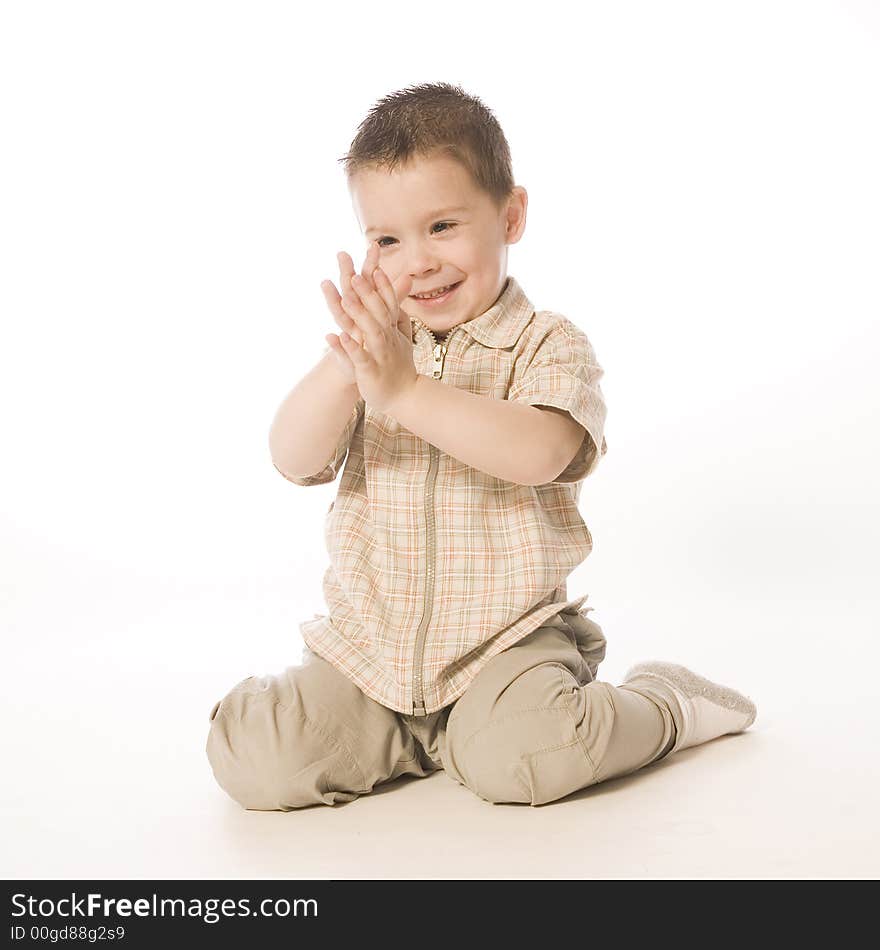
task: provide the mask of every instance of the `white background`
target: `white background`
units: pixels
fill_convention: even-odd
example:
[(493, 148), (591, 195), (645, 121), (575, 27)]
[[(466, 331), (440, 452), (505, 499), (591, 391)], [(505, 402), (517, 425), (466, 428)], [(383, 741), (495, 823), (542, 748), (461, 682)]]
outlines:
[[(880, 132), (880, 12), (872, 2), (702, 2), (351, 4), (153, 2), (7, 3), (0, 10), (0, 320), (0, 609), (4, 670), (4, 877), (427, 876), (446, 866), (451, 876), (677, 876), (876, 876), (879, 833), (869, 794), (876, 777), (880, 411)], [(372, 103), (400, 87), (439, 79), (460, 84), (494, 110), (510, 142), (516, 182), (529, 190), (528, 226), (508, 265), (537, 307), (562, 312), (586, 331), (605, 371), (608, 455), (584, 485), (580, 504), (596, 546), (568, 581), (570, 598), (586, 592), (609, 641), (600, 678), (617, 683), (631, 662), (655, 657), (679, 662), (752, 695), (760, 710), (752, 735), (708, 744), (691, 763), (612, 783), (634, 802), (620, 810), (621, 834), (597, 849), (614, 799), (582, 797), (540, 810), (488, 806), (463, 787), (431, 778), (339, 808), (289, 814), (244, 812), (215, 785), (204, 751), (210, 707), (245, 675), (278, 671), (300, 659), (299, 622), (323, 611), (323, 516), (337, 486), (293, 487), (270, 464), (267, 432), (277, 406), (336, 332), (319, 284), (337, 278), (335, 252), (346, 249), (360, 266), (364, 250), (339, 161)], [(499, 841), (476, 847), (463, 838), (458, 856), (415, 872), (407, 857), (429, 794)], [(522, 867), (501, 852), (526, 813), (590, 839), (592, 850), (551, 861), (540, 844)], [(414, 815), (407, 846), (365, 852), (349, 835), (408, 801)], [(634, 813), (657, 815), (640, 829), (645, 846), (631, 851)], [(277, 834), (296, 825), (296, 863)], [(317, 845), (348, 828), (330, 856)], [(710, 781), (734, 761), (729, 782)]]

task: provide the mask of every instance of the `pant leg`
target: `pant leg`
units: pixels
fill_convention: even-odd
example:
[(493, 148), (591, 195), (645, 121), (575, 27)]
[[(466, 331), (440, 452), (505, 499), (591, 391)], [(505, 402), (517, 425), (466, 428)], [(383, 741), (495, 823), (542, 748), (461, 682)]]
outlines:
[(245, 809), (285, 811), (314, 804), (347, 802), (371, 791), (375, 785), (407, 773), (422, 777), (436, 770), (397, 713), (371, 699), (327, 661), (309, 651), (302, 665), (288, 667), (278, 675), (247, 677), (212, 708), (206, 750), (215, 778), (223, 789)]
[(660, 758), (672, 748), (681, 712), (659, 692), (649, 694), (633, 688), (593, 680), (571, 630), (562, 625), (553, 624), (541, 627), (488, 662), (450, 712), (440, 747), (444, 770), (481, 797), (492, 802), (523, 802), (535, 805), (551, 802), (586, 786), (632, 772)]

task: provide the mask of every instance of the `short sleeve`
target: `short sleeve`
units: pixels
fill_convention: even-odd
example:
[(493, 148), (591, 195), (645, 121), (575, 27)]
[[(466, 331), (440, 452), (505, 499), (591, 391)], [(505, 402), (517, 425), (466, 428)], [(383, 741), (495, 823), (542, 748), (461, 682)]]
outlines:
[(604, 372), (585, 333), (568, 319), (558, 318), (542, 335), (537, 344), (525, 348), (520, 361), (524, 364), (522, 368), (516, 367), (507, 399), (537, 406), (549, 406), (565, 411), (586, 430), (577, 454), (553, 482), (567, 483), (580, 481), (593, 472), (608, 449), (604, 434), (607, 410), (600, 383)]
[(353, 435), (364, 412), (365, 406), (364, 398), (359, 398), (355, 404), (351, 414), (339, 438), (332, 457), (325, 467), (316, 473), (305, 476), (292, 476), (284, 472), (273, 462), (277, 471), (294, 484), (307, 487), (327, 483), (334, 481), (342, 467), (348, 452)]

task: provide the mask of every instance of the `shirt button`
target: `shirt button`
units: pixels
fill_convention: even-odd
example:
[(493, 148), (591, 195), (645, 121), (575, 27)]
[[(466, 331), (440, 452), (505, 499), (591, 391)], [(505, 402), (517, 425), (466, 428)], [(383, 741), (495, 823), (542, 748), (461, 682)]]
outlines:
[(391, 434), (396, 434), (400, 431), (400, 426), (396, 419), (388, 418), (387, 426), (388, 430)]

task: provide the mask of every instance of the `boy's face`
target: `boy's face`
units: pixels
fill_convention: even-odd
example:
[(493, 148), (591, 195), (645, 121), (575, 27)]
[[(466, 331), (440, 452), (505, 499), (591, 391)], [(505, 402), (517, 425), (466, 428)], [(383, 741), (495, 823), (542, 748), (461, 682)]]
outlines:
[[(446, 155), (416, 158), (392, 171), (384, 169), (361, 169), (350, 178), (349, 187), (355, 214), (367, 241), (379, 243), (379, 264), (393, 282), (405, 272), (412, 276), (411, 294), (401, 304), (401, 309), (439, 334), (484, 312), (496, 302), (507, 277), (507, 246), (518, 241), (525, 227), (527, 193), (519, 185), (499, 210), (488, 195), (474, 183), (468, 171), (458, 162)], [(452, 292), (435, 302), (422, 302), (411, 295), (430, 291), (452, 284), (459, 284)]]

